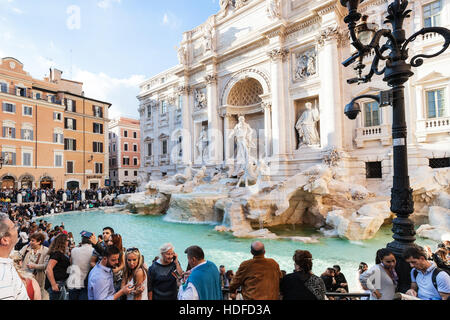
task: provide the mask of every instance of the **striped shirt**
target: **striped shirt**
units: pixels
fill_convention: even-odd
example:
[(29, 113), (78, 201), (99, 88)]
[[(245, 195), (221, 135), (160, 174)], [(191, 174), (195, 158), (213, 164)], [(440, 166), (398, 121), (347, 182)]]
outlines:
[(0, 300), (29, 300), (29, 298), (26, 289), (15, 268), (13, 264), (13, 260), (5, 258), (0, 258)]

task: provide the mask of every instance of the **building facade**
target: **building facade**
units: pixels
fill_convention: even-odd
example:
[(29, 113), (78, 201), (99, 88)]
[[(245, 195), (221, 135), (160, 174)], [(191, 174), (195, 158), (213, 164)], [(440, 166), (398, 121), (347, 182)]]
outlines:
[(110, 166), (109, 174), (112, 186), (137, 186), (140, 166), (140, 145), (141, 141), (140, 134), (140, 121), (135, 119), (120, 117), (120, 118), (113, 120), (109, 123), (109, 168)]
[(0, 67), (0, 101), (2, 105), (1, 120), (2, 129), (1, 150), (4, 161), (0, 176), (2, 188), (19, 188), (23, 187), (34, 188), (81, 188), (102, 187), (108, 175), (108, 150), (102, 147), (108, 145), (107, 124), (108, 107), (112, 104), (85, 97), (82, 88), (82, 83), (63, 79), (61, 70), (52, 69), (49, 77), (42, 80), (34, 79), (24, 70), (21, 62), (13, 58), (3, 58)]
[[(360, 85), (349, 85), (345, 80), (356, 77), (353, 68), (343, 68), (341, 63), (353, 53), (344, 19), (347, 12), (337, 0), (304, 1), (300, 0), (249, 0), (245, 1), (224, 1), (218, 13), (196, 28), (184, 33), (178, 52), (179, 64), (141, 83), (139, 96), (142, 138), (141, 169), (146, 179), (155, 179), (178, 172), (191, 163), (195, 167), (233, 166), (237, 145), (230, 134), (242, 115), (254, 131), (251, 156), (256, 159), (264, 159), (269, 163), (271, 179), (281, 180), (322, 161), (333, 150), (337, 150), (341, 156), (342, 173), (361, 183), (380, 180), (392, 176), (392, 106), (381, 108), (372, 100), (361, 101), (362, 111), (356, 121), (351, 121), (344, 116), (344, 107), (353, 98), (362, 94), (375, 94), (388, 89), (381, 77), (374, 77), (372, 82)], [(429, 166), (437, 168), (449, 165), (450, 126), (449, 102), (450, 88), (450, 50), (433, 59), (425, 59), (421, 68), (412, 68), (414, 75), (406, 85), (409, 163), (411, 167)], [(411, 35), (425, 26), (450, 26), (450, 0), (426, 1), (409, 1), (412, 11), (405, 23), (407, 35)], [(384, 24), (389, 2), (384, 0), (366, 0), (360, 6), (360, 12), (369, 16), (368, 22), (376, 24), (379, 29), (390, 27)], [(428, 34), (419, 37), (410, 45), (409, 56), (439, 52), (444, 40), (438, 35)], [(363, 59), (368, 73), (374, 53)]]

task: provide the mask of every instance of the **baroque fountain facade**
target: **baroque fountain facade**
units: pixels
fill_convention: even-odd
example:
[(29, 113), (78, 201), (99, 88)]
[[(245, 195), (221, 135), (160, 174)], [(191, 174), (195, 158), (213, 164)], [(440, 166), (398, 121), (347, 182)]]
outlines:
[[(167, 220), (190, 223), (215, 223), (217, 231), (230, 231), (237, 237), (279, 237), (266, 228), (279, 225), (306, 225), (320, 230), (324, 236), (336, 236), (353, 240), (373, 239), (381, 225), (390, 222), (390, 189), (392, 185), (392, 148), (390, 107), (379, 108), (373, 101), (362, 101), (363, 114), (355, 123), (344, 118), (344, 105), (353, 97), (362, 94), (372, 94), (384, 89), (381, 79), (356, 87), (347, 85), (345, 80), (353, 76), (350, 71), (341, 67), (340, 61), (350, 53), (350, 42), (342, 24), (343, 10), (337, 1), (224, 0), (218, 13), (193, 30), (184, 33), (178, 52), (179, 64), (145, 81), (139, 94), (141, 122), (141, 194), (120, 197), (143, 214), (165, 214)], [(416, 212), (412, 217), (419, 227), (418, 234), (438, 241), (449, 237), (450, 224), (449, 167), (450, 126), (449, 121), (450, 59), (448, 55), (428, 60), (407, 85), (410, 177), (414, 195)], [(370, 17), (371, 22), (382, 26), (387, 2), (382, 0), (370, 0), (363, 3), (361, 10)], [(424, 20), (423, 10), (414, 10), (407, 28), (411, 31), (421, 28)], [(431, 50), (440, 44), (438, 39), (429, 38), (420, 40), (412, 50)], [(316, 238), (293, 237), (294, 241), (315, 242)], [(425, 1), (414, 1), (411, 5), (418, 9), (426, 5)], [(448, 29), (450, 22), (444, 14), (440, 22)]]

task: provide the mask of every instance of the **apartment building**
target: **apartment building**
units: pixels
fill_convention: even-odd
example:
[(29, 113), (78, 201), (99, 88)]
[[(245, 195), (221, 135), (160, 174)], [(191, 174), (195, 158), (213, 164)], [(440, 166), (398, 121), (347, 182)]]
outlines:
[(109, 123), (109, 174), (112, 186), (128, 186), (132, 185), (137, 186), (138, 182), (138, 173), (140, 166), (140, 121), (135, 119), (120, 117), (120, 118), (113, 120)]
[(62, 79), (62, 71), (51, 69), (49, 77), (40, 80), (32, 78), (24, 69), (23, 64), (15, 58), (8, 57), (1, 59), (0, 70), (0, 102), (2, 106), (0, 121), (2, 129), (0, 140), (1, 155), (3, 159), (3, 167), (0, 171), (1, 188), (19, 188), (23, 187), (36, 188), (90, 188), (103, 187), (108, 176), (108, 150), (104, 148), (108, 143), (107, 124), (109, 103), (85, 97), (82, 89), (83, 83)]

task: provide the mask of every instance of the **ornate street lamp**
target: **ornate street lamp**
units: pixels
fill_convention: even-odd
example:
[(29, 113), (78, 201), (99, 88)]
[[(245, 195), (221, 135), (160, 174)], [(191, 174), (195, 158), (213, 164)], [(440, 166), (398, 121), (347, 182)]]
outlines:
[[(351, 119), (355, 119), (361, 110), (356, 100), (364, 97), (373, 99), (386, 105), (385, 99), (389, 99), (387, 105), (392, 105), (393, 111), (393, 122), (392, 126), (394, 174), (391, 195), (391, 211), (397, 215), (393, 222), (393, 241), (386, 246), (396, 254), (398, 260), (397, 269), (399, 276), (399, 290), (405, 292), (410, 287), (409, 265), (400, 258), (405, 248), (415, 245), (415, 234), (414, 224), (408, 217), (415, 211), (408, 173), (407, 144), (407, 129), (405, 117), (404, 85), (413, 74), (410, 67), (420, 67), (423, 63), (423, 58), (430, 58), (438, 56), (450, 46), (450, 30), (440, 27), (430, 27), (422, 29), (406, 39), (403, 27), (404, 19), (409, 17), (411, 10), (407, 10), (408, 0), (395, 0), (388, 7), (388, 15), (385, 22), (391, 24), (392, 29), (382, 29), (377, 31), (363, 19), (361, 24), (357, 25), (362, 16), (357, 10), (359, 4), (365, 0), (340, 0), (341, 4), (348, 9), (349, 13), (343, 20), (347, 23), (353, 47), (358, 51), (342, 63), (346, 67), (358, 60), (358, 64), (355, 68), (358, 72), (358, 77), (346, 81), (350, 84), (355, 83), (365, 83), (371, 81), (373, 75), (384, 75), (383, 81), (387, 83), (391, 90), (383, 92), (378, 96), (363, 95), (355, 98), (345, 107), (345, 114)], [(419, 54), (411, 58), (408, 64), (408, 45), (419, 36), (429, 33), (441, 34), (445, 41), (441, 50), (433, 54)], [(361, 60), (373, 50), (375, 53), (370, 70), (364, 77), (361, 71), (365, 68)], [(380, 71), (378, 67), (380, 60), (385, 61), (385, 67)], [(384, 37), (387, 41), (380, 46), (380, 42)]]

